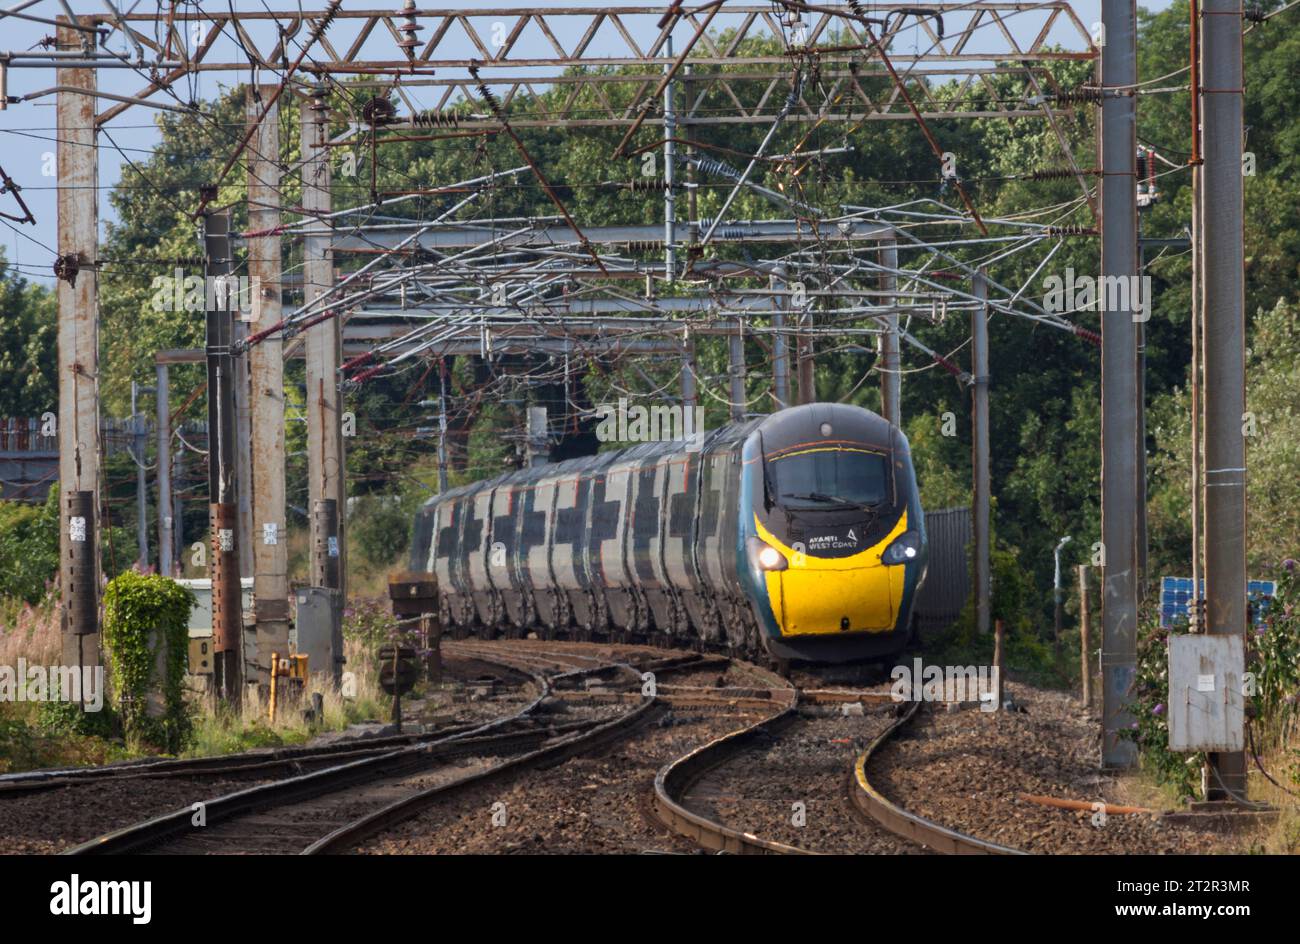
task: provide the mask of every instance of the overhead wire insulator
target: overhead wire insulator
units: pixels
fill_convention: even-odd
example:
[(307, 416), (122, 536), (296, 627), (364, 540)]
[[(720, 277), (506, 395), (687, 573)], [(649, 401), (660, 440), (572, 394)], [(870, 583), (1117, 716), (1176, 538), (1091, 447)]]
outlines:
[(424, 28), (415, 19), (416, 8), (414, 0), (405, 0), (403, 11), (405, 20), (398, 30), (403, 34), (403, 38), (397, 42), (397, 46), (403, 50), (409, 61), (414, 62), (415, 56), (415, 49), (419, 44), (419, 40), (415, 34)]
[(385, 96), (375, 96), (366, 102), (362, 109), (362, 117), (372, 127), (390, 122), (395, 116), (395, 105)]
[(1097, 333), (1077, 325), (1071, 327), (1074, 334), (1090, 342), (1100, 348), (1102, 341), (1101, 336)]
[(1097, 229), (1080, 225), (1057, 226), (1047, 227), (1046, 234), (1049, 236), (1096, 236), (1100, 234)]
[(309, 48), (315, 44), (329, 27), (337, 16), (343, 0), (330, 0), (324, 14), (314, 27), (309, 35), (309, 39), (304, 48)]
[(418, 112), (410, 116), (409, 121), (413, 126), (424, 128), (436, 128), (459, 127), (460, 117), (457, 113), (430, 109)]
[[(1073, 179), (1077, 173), (1072, 168), (1048, 168), (1035, 171), (1025, 175), (1020, 175), (1020, 179), (1040, 181), (1065, 180)], [(1099, 176), (1100, 172), (1096, 169), (1087, 169), (1077, 172), (1084, 175)]]
[(632, 193), (664, 193), (667, 189), (667, 185), (664, 180), (656, 178), (645, 178), (641, 179), (634, 179), (623, 184), (622, 187)]
[(1084, 85), (1057, 92), (1053, 99), (1057, 105), (1094, 104), (1101, 105), (1104, 91), (1101, 87)]
[(740, 171), (721, 161), (706, 155), (702, 155), (694, 159), (699, 169), (707, 173), (733, 180), (739, 180), (741, 176)]

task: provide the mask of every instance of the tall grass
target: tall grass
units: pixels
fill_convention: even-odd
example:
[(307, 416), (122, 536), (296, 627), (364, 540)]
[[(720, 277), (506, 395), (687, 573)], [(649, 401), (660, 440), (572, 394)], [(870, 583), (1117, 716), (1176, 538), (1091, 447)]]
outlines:
[(25, 659), (28, 664), (57, 665), (62, 659), (62, 646), (58, 603), (52, 596), (48, 596), (38, 604), (33, 605), (15, 598), (0, 599), (0, 665), (16, 666), (19, 658)]
[[(323, 732), (340, 730), (359, 722), (388, 720), (391, 701), (379, 688), (377, 669), (366, 646), (359, 639), (345, 639), (346, 665), (355, 678), (355, 690), (346, 698), (324, 673), (314, 673), (297, 704), (282, 704), (272, 720), (266, 704), (257, 699), (245, 698), (238, 709), (220, 702), (209, 694), (195, 694), (192, 703), (195, 710), (193, 740), (185, 756), (208, 756), (258, 748), (300, 744)], [(321, 716), (307, 720), (303, 712), (311, 708), (311, 693), (321, 693), (323, 703)]]

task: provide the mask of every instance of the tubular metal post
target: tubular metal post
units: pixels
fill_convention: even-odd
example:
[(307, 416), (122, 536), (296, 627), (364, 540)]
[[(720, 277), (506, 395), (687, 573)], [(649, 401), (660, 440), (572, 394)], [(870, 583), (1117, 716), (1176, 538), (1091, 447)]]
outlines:
[[(60, 582), (65, 591), (62, 622), (64, 666), (94, 666), (99, 664), (98, 606), (99, 540), (96, 515), (99, 487), (98, 304), (97, 291), (98, 271), (92, 264), (97, 257), (98, 223), (98, 156), (95, 133), (95, 98), (73, 90), (95, 91), (98, 82), (94, 68), (61, 68), (57, 71), (59, 88), (56, 102), (58, 189), (58, 252), (67, 273), (57, 283), (58, 331), (58, 395), (59, 483), (64, 509), (60, 532)], [(72, 495), (89, 494), (90, 511), (77, 513), (85, 527), (84, 540), (75, 540), (68, 500)], [(56, 31), (60, 46), (68, 50), (80, 41), (80, 29), (61, 24)], [(89, 575), (89, 580), (81, 585), (86, 609), (75, 611), (68, 591)]]
[(312, 585), (323, 588), (338, 589), (339, 585), (338, 514), (335, 499), (321, 499), (312, 504)]
[[(340, 526), (335, 532), (337, 556), (330, 561), (317, 558), (326, 551), (324, 545), (313, 541), (313, 574), (332, 568), (338, 573), (337, 583), (315, 585), (341, 588), (344, 575), (342, 522), (346, 505), (341, 473), (343, 465), (339, 376), (341, 333), (337, 316), (306, 328), (306, 365), (308, 416), (308, 459), (309, 499), (314, 510), (325, 500), (333, 501)], [(330, 169), (326, 139), (328, 122), (326, 88), (322, 83), (301, 106), (303, 206), (309, 216), (330, 213)], [(331, 237), (326, 231), (304, 237), (304, 300), (309, 306), (329, 290), (333, 282)]]
[(62, 496), (65, 521), (69, 522), (68, 588), (64, 602), (69, 632), (82, 637), (97, 634), (97, 609), (98, 573), (95, 549), (92, 539), (96, 526), (96, 504), (93, 491), (70, 491)]
[(786, 309), (789, 304), (783, 266), (780, 273), (771, 276), (770, 283), (773, 294), (773, 305), (772, 324), (774, 331), (772, 342), (773, 360), (773, 380), (775, 405), (778, 410), (784, 409), (790, 405), (790, 393), (789, 348), (788, 339), (785, 333), (786, 323)]
[[(1242, 0), (1204, 0), (1203, 9), (1202, 50), (1204, 162), (1202, 223), (1205, 252), (1202, 262), (1204, 283), (1205, 503), (1205, 570), (1207, 633), (1243, 636), (1248, 622), (1246, 595), (1246, 457), (1243, 421), (1245, 410), (1245, 332), (1242, 151), (1243, 115)], [(1207, 799), (1244, 798), (1246, 787), (1245, 752), (1210, 753)]]
[(1080, 603), (1080, 669), (1083, 705), (1089, 709), (1092, 704), (1092, 676), (1088, 576), (1088, 565), (1082, 564), (1077, 566)]
[(1201, 96), (1199, 38), (1201, 26), (1198, 0), (1189, 0), (1189, 56), (1191, 169), (1191, 350), (1192, 354), (1190, 392), (1191, 411), (1191, 519), (1193, 596), (1189, 623), (1192, 632), (1204, 632), (1201, 589), (1203, 573), (1202, 535), (1203, 531), (1203, 478), (1202, 395), (1204, 296), (1202, 227), (1203, 191), (1201, 144), (1202, 130), (1200, 118)]
[(1004, 703), (1005, 677), (1005, 631), (1003, 619), (997, 619), (995, 623), (994, 638), (994, 663), (996, 680), (995, 693), (997, 710), (1001, 710)]
[(743, 322), (737, 319), (729, 336), (729, 388), (730, 416), (733, 421), (740, 421), (744, 419), (746, 409), (745, 396), (745, 374)]
[(811, 304), (805, 302), (803, 309), (796, 315), (796, 320), (800, 327), (796, 337), (797, 387), (799, 404), (815, 403), (816, 393), (814, 367), (814, 354), (811, 336), (806, 331), (812, 324)]
[(164, 363), (156, 363), (156, 394), (157, 476), (158, 490), (157, 509), (158, 519), (159, 573), (170, 578), (173, 573), (174, 530), (172, 506), (173, 502), (171, 468), (171, 440), (169, 382), (169, 366)]
[(982, 303), (971, 312), (972, 343), (972, 435), (974, 562), (974, 587), (978, 633), (986, 635), (990, 629), (991, 607), (990, 497), (989, 362), (987, 324), (987, 277), (982, 266), (973, 280), (972, 293)]
[(694, 342), (688, 329), (683, 329), (682, 348), (681, 395), (684, 410), (698, 406), (698, 396), (696, 384), (696, 371)]
[[(892, 425), (901, 426), (901, 386), (899, 336), (899, 316), (895, 312), (885, 317), (885, 331), (881, 336), (880, 362), (881, 366), (881, 390), (883, 414)], [(898, 285), (896, 272), (898, 268), (898, 255), (896, 243), (890, 239), (881, 242), (880, 253), (881, 264), (886, 270), (881, 277), (881, 288), (886, 294), (885, 303), (894, 307), (897, 303), (896, 292)]]
[(439, 415), (438, 420), (439, 434), (437, 450), (437, 461), (438, 489), (440, 495), (444, 493), (449, 489), (448, 473), (447, 432), (448, 428), (447, 407), (447, 374), (445, 358), (439, 358)]
[(203, 215), (206, 299), (209, 442), (209, 514), (212, 549), (211, 577), (212, 583), (214, 678), (219, 696), (238, 704), (242, 688), (242, 598), (238, 546), (238, 517), (235, 453), (235, 408), (233, 359), (230, 348), (233, 327), (231, 310), (212, 289), (215, 280), (228, 275), (232, 269), (228, 213), (209, 212)]
[(183, 518), (184, 504), (182, 494), (185, 483), (185, 447), (181, 444), (173, 455), (174, 486), (172, 492), (173, 559), (173, 572), (178, 575), (183, 573), (183, 557), (185, 549), (184, 523)]
[(1190, 392), (1191, 418), (1191, 524), (1192, 558), (1191, 565), (1193, 592), (1189, 623), (1192, 632), (1204, 632), (1201, 589), (1203, 576), (1202, 555), (1203, 493), (1202, 458), (1202, 359), (1203, 301), (1202, 261), (1204, 257), (1201, 242), (1201, 206), (1202, 202), (1201, 167), (1194, 164), (1191, 169), (1192, 206), (1191, 211), (1192, 287), (1191, 310), (1191, 373)]
[[(1137, 575), (1137, 598), (1139, 602), (1146, 598), (1148, 579), (1147, 471), (1146, 436), (1146, 321), (1139, 321), (1135, 326), (1136, 360), (1135, 364), (1137, 396), (1135, 402), (1137, 414), (1135, 444), (1135, 480), (1136, 500), (1134, 506), (1135, 548)], [(1142, 235), (1142, 218), (1140, 209), (1137, 215), (1138, 239), (1138, 284), (1144, 285), (1146, 259)], [(1152, 301), (1144, 292), (1142, 298), (1145, 319), (1150, 317)]]
[(143, 415), (139, 412), (138, 397), (142, 391), (137, 381), (132, 381), (132, 452), (136, 467), (137, 564), (142, 571), (149, 566), (149, 546), (147, 508), (148, 485), (145, 465), (147, 452), (146, 444), (147, 430)]
[[(675, 149), (676, 119), (674, 82), (668, 81), (664, 89), (664, 179), (665, 187), (664, 206), (665, 228), (665, 281), (671, 285), (675, 280), (676, 265), (675, 252), (675, 228), (676, 220), (675, 197)], [(672, 34), (666, 36), (663, 54), (669, 58), (673, 56)], [(665, 65), (665, 72), (672, 67)]]
[[(1103, 581), (1102, 606), (1103, 767), (1128, 768), (1136, 762), (1135, 743), (1119, 735), (1133, 721), (1129, 706), (1136, 669), (1137, 589), (1133, 512), (1136, 500), (1137, 391), (1136, 374), (1136, 327), (1131, 290), (1126, 304), (1102, 312), (1102, 506)], [(1118, 279), (1134, 288), (1137, 271), (1136, 143), (1135, 131), (1136, 15), (1134, 0), (1102, 0), (1102, 17), (1107, 39), (1101, 58), (1103, 97), (1101, 124), (1101, 272), (1103, 285)]]

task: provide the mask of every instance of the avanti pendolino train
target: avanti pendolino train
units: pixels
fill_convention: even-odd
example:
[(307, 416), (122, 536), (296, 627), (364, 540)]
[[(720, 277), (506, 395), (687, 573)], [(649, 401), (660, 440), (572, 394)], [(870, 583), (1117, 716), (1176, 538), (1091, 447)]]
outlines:
[(452, 633), (536, 632), (541, 638), (656, 638), (788, 659), (828, 662), (888, 658), (908, 643), (913, 607), (928, 564), (925, 527), (908, 442), (902, 431), (871, 411), (846, 405), (816, 403), (717, 428), (698, 441), (653, 442), (519, 471), (455, 489), (429, 500), (417, 517), (411, 567), (437, 576), (444, 623)]

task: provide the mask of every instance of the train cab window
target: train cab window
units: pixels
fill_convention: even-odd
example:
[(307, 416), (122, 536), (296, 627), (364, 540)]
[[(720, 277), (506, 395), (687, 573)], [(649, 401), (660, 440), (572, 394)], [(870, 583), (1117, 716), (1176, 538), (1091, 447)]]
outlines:
[(770, 496), (785, 509), (812, 510), (832, 510), (837, 507), (852, 506), (868, 509), (888, 503), (891, 495), (888, 459), (883, 455), (865, 450), (839, 447), (833, 448), (820, 447), (786, 454), (767, 462)]

